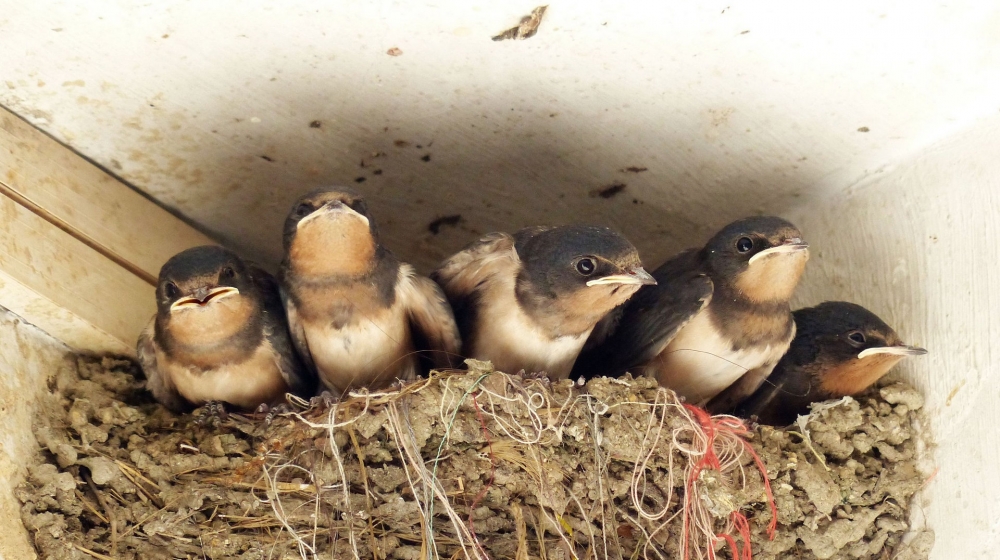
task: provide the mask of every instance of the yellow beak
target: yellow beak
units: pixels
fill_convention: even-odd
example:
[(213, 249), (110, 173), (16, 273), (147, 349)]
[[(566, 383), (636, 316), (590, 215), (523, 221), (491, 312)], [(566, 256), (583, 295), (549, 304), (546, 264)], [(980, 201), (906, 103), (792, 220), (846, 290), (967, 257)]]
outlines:
[(179, 309), (185, 309), (201, 307), (228, 297), (240, 294), (237, 288), (225, 286), (227, 287), (218, 287), (208, 290), (199, 289), (193, 296), (189, 296), (183, 297), (174, 302), (170, 307), (171, 311)]
[(766, 249), (752, 256), (748, 262), (748, 265), (752, 265), (756, 261), (772, 255), (783, 254), (791, 254), (800, 252), (808, 249), (808, 245), (799, 238), (788, 239), (787, 243)]
[(337, 214), (355, 217), (361, 220), (368, 226), (369, 222), (368, 218), (357, 212), (349, 206), (338, 200), (338, 201), (330, 201), (300, 220), (296, 225), (296, 229), (300, 228), (305, 224), (310, 222), (320, 217), (336, 217)]
[(896, 355), (905, 357), (910, 356), (924, 355), (927, 354), (927, 350), (917, 347), (902, 345), (897, 346), (881, 347), (875, 347), (864, 350), (858, 354), (858, 359), (863, 359), (869, 356), (880, 354)]
[(646, 271), (641, 266), (633, 269), (629, 270), (627, 274), (610, 275), (588, 281), (587, 286), (614, 284), (633, 285), (656, 285), (656, 280)]

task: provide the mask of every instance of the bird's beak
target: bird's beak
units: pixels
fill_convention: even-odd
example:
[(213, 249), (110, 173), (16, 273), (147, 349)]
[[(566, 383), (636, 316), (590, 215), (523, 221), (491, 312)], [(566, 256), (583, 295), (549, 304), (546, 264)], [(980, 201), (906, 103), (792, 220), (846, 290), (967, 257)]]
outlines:
[(804, 242), (801, 238), (793, 238), (786, 240), (783, 244), (766, 249), (752, 256), (748, 262), (750, 266), (756, 261), (771, 255), (799, 253), (808, 249), (808, 244)]
[(927, 354), (927, 350), (918, 347), (901, 345), (896, 346), (878, 347), (869, 348), (859, 353), (857, 358), (863, 359), (869, 356), (880, 354), (896, 355), (902, 357), (923, 355)]
[(227, 297), (239, 294), (239, 289), (232, 287), (226, 286), (209, 289), (203, 287), (197, 289), (193, 295), (180, 298), (171, 305), (171, 310), (201, 307), (211, 302), (218, 301)]
[(657, 285), (656, 279), (641, 267), (636, 267), (628, 270), (626, 274), (610, 275), (588, 281), (587, 286), (614, 284), (631, 285)]
[(369, 224), (369, 219), (341, 201), (337, 200), (325, 204), (300, 220), (296, 225), (296, 229), (300, 228), (305, 224), (310, 222), (320, 217), (330, 217), (334, 218), (344, 216), (351, 216), (362, 220), (367, 227)]

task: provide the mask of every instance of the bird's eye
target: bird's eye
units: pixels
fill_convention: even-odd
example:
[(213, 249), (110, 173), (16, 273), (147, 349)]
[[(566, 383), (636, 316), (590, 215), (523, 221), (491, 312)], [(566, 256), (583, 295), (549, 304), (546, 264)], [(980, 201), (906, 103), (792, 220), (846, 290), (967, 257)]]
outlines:
[(588, 276), (594, 273), (596, 269), (596, 265), (595, 261), (591, 258), (583, 258), (576, 262), (576, 269), (581, 275)]
[(853, 342), (857, 344), (863, 344), (866, 342), (866, 338), (862, 332), (855, 331), (848, 334), (848, 338)]
[(299, 216), (304, 216), (310, 213), (312, 209), (311, 205), (307, 203), (300, 203), (295, 210), (295, 214)]
[(165, 286), (165, 293), (171, 300), (180, 296), (180, 291), (178, 287), (172, 282), (168, 282)]
[(736, 243), (736, 248), (740, 253), (744, 253), (751, 250), (753, 247), (753, 241), (748, 237), (741, 237)]
[(230, 279), (235, 277), (235, 272), (233, 268), (229, 266), (227, 266), (222, 269), (221, 274), (222, 278)]

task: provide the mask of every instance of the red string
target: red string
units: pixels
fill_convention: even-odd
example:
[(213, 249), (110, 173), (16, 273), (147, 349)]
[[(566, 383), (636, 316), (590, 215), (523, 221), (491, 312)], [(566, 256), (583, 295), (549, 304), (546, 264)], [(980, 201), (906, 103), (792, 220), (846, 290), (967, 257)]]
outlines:
[[(697, 421), (707, 440), (705, 455), (696, 463), (686, 483), (684, 506), (685, 510), (682, 545), (682, 556), (685, 560), (689, 559), (688, 536), (690, 532), (690, 510), (694, 483), (705, 468), (721, 469), (721, 463), (713, 447), (719, 430), (738, 436), (745, 450), (750, 454), (762, 476), (768, 505), (771, 513), (771, 519), (767, 527), (768, 538), (774, 540), (778, 513), (765, 465), (751, 445), (744, 439), (751, 434), (744, 423), (738, 419), (730, 416), (713, 417), (706, 411), (698, 407), (685, 403), (684, 406)], [(734, 536), (720, 533), (717, 537), (726, 541), (733, 552), (733, 560), (752, 560), (752, 548), (750, 542), (750, 526), (745, 516), (737, 510), (731, 514), (731, 522), (745, 544), (741, 553)], [(707, 555), (710, 560), (715, 558), (714, 548), (710, 546)]]
[(743, 547), (742, 552), (738, 549), (734, 538), (730, 535), (718, 535), (727, 541), (732, 549), (734, 560), (752, 560), (752, 549), (749, 523), (745, 515), (735, 510), (731, 515), (731, 520), (736, 530), (743, 541)]
[[(737, 543), (732, 535), (726, 534), (718, 534), (717, 537), (726, 541), (730, 547), (733, 552), (733, 560), (742, 560), (738, 553)], [(714, 558), (714, 552), (709, 556)]]
[(761, 459), (748, 442), (743, 441), (743, 445), (753, 458), (758, 469), (762, 475), (767, 501), (771, 514), (771, 519), (767, 527), (767, 531), (769, 540), (774, 540), (777, 524), (778, 512), (772, 490), (767, 473), (766, 467)]
[[(690, 554), (689, 541), (691, 516), (690, 515), (694, 484), (704, 468), (709, 467), (721, 470), (721, 464), (714, 450), (714, 444), (716, 436), (716, 431), (709, 413), (702, 409), (685, 403), (684, 407), (695, 417), (707, 440), (705, 454), (694, 466), (685, 484), (684, 521), (682, 544), (682, 559), (687, 560)], [(709, 560), (715, 560), (714, 549), (709, 547), (708, 554)]]
[(705, 434), (707, 440), (705, 456), (695, 465), (695, 475), (699, 474), (706, 467), (710, 467), (716, 469), (721, 469), (721, 465), (717, 456), (714, 450), (714, 445), (716, 437), (716, 429), (711, 416), (708, 412), (698, 407), (685, 403), (684, 406), (696, 419)]

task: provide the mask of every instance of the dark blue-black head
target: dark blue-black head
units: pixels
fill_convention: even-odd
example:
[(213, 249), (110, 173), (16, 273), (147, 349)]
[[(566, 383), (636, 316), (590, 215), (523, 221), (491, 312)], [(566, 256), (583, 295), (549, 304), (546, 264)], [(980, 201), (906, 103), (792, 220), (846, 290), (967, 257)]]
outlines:
[(156, 291), (158, 310), (163, 313), (169, 313), (191, 309), (200, 309), (235, 296), (255, 294), (255, 286), (247, 265), (240, 257), (230, 250), (217, 246), (200, 246), (185, 250), (172, 257), (161, 267)]
[(854, 395), (860, 393), (880, 378), (901, 360), (907, 357), (926, 354), (926, 350), (904, 344), (895, 331), (874, 313), (857, 304), (841, 301), (829, 301), (813, 307), (801, 309), (794, 312), (797, 330), (790, 353), (811, 358), (810, 369), (819, 373), (821, 389), (832, 395)]
[(704, 247), (705, 256), (713, 281), (727, 286), (751, 300), (761, 302), (788, 302), (802, 275), (808, 256), (808, 248), (799, 229), (784, 219), (771, 216), (754, 216), (735, 221), (721, 229)]

